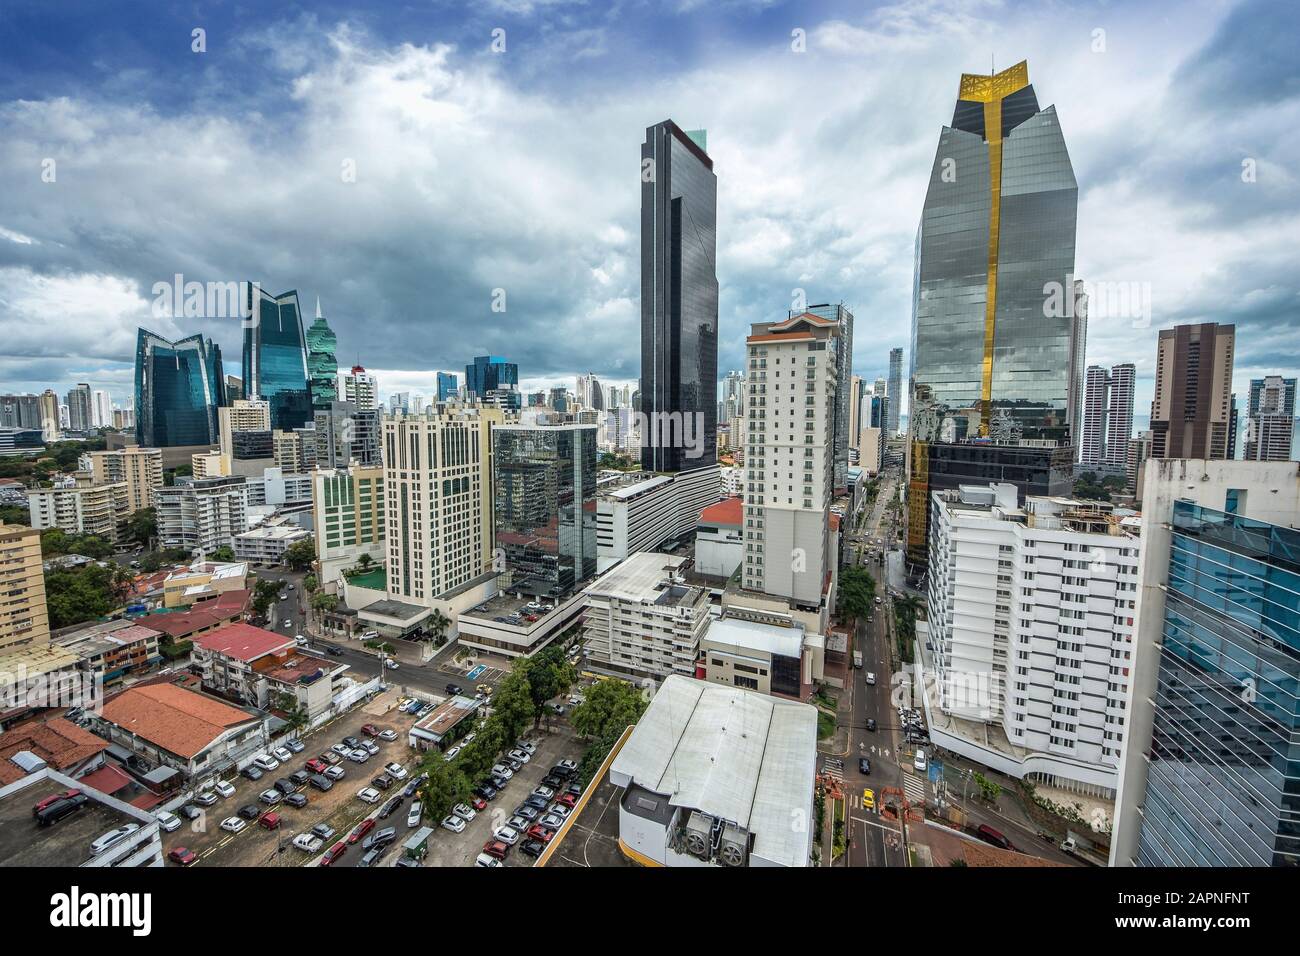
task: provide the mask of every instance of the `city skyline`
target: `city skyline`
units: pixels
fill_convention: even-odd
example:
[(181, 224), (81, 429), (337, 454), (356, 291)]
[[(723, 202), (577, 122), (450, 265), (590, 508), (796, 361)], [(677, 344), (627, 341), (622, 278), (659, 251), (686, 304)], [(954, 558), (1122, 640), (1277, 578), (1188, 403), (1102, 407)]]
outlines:
[[(87, 76), (35, 62), (18, 49), (0, 81), (9, 146), (0, 156), (0, 176), (19, 185), (28, 174), (21, 157), (53, 151), (60, 175), (41, 189), (8, 189), (0, 213), (0, 328), (10, 344), (0, 358), (0, 378), (11, 391), (65, 390), (84, 380), (120, 399), (128, 394), (135, 327), (143, 325), (169, 337), (208, 334), (230, 354), (238, 341), (237, 322), (152, 322), (152, 284), (180, 272), (199, 281), (227, 281), (235, 271), (322, 301), (339, 337), (338, 355), (395, 382), (459, 367), (473, 354), (508, 354), (519, 364), (523, 391), (591, 370), (603, 381), (632, 381), (638, 373), (635, 206), (623, 182), (636, 166), (636, 140), (656, 117), (618, 59), (626, 52), (597, 15), (590, 48), (547, 9), (502, 16), (510, 41), (501, 55), (487, 50), (485, 21), (467, 13), (460, 22), (378, 24), (326, 10), (314, 20), (283, 23), (291, 40), (273, 56), (268, 79), (232, 81), (231, 104), (259, 102), (320, 154), (298, 196), (310, 206), (310, 229), (276, 214), (252, 224), (249, 243), (227, 250), (219, 229), (175, 235), (159, 226), (176, 209), (205, 205), (206, 165), (189, 149), (148, 180), (158, 191), (141, 213), (121, 216), (120, 199), (144, 190), (144, 181), (113, 165), (78, 159), (75, 131), (128, 157), (153, 137), (187, 123), (207, 134), (237, 106), (212, 106), (219, 63), (264, 51), (274, 25), (213, 21), (192, 92), (150, 81), (150, 55), (142, 59), (139, 91), (125, 98), (111, 82), (92, 96)], [(911, 247), (923, 178), (901, 172), (934, 148), (933, 116), (952, 95), (951, 43), (958, 42), (962, 69), (978, 69), (994, 46), (998, 64), (1025, 57), (1061, 112), (1080, 186), (1079, 279), (1151, 284), (1150, 321), (1092, 319), (1087, 363), (1137, 362), (1137, 419), (1152, 397), (1156, 329), (1199, 319), (1235, 322), (1241, 333), (1233, 390), (1244, 394), (1250, 379), (1295, 367), (1294, 336), (1275, 327), (1294, 288), (1276, 232), (1296, 204), (1296, 189), (1276, 167), (1293, 134), (1284, 123), (1265, 128), (1267, 109), (1234, 109), (1247, 83), (1273, 89), (1277, 104), (1293, 104), (1274, 59), (1245, 54), (1288, 32), (1285, 21), (1262, 30), (1258, 4), (1243, 3), (1222, 14), (1203, 4), (1182, 12), (1154, 64), (1138, 56), (1130, 37), (1168, 18), (1168, 8), (1106, 12), (1106, 49), (1096, 52), (1088, 6), (1050, 18), (1028, 13), (1011, 29), (943, 5), (899, 19), (882, 8), (855, 15), (832, 4), (816, 15), (777, 9), (743, 16), (735, 45), (689, 52), (651, 91), (664, 113), (711, 131), (710, 150), (719, 163), (719, 208), (731, 210), (719, 227), (719, 374), (738, 367), (747, 324), (781, 315), (794, 288), (876, 317), (878, 349), (857, 349), (854, 372), (870, 380), (887, 369), (888, 349), (906, 341)], [(472, 198), (500, 254), (471, 242), (456, 256), (450, 244), (385, 263), (374, 278), (343, 280), (343, 252), (320, 253), (319, 238), (349, 222), (351, 246), (363, 257), (382, 234), (361, 221), (345, 184), (393, 207), (392, 233), (446, 232), (424, 219), (451, 196)], [(845, 125), (883, 92), (829, 97), (811, 108), (803, 100), (833, 69), (872, 80), (904, 62), (922, 108), (889, 111), (881, 149), (862, 141), (870, 124)], [(525, 138), (536, 123), (564, 120), (554, 96), (572, 86), (590, 99), (582, 162)], [(1155, 127), (1132, 142), (1138, 100), (1147, 122), (1159, 127), (1228, 110), (1249, 149), (1161, 140)], [(261, 129), (254, 126), (228, 141), (203, 147), (255, 172), (247, 193), (282, 188), (280, 166), (256, 159)], [(71, 243), (61, 224), (72, 201), (127, 235), (158, 233), (123, 259), (94, 231)], [(544, 58), (529, 40), (550, 27), (577, 44), (595, 68), (584, 81)], [(343, 131), (370, 114), (378, 141), (397, 149), (397, 165), (387, 168), (352, 134), (327, 143), (310, 133), (313, 119)], [(566, 200), (592, 176), (590, 194), (571, 209), (520, 194), (520, 162), (553, 180)], [(493, 129), (492, 158), (427, 126), (432, 114)], [(782, 75), (790, 90), (765, 94), (763, 116), (734, 104), (760, 68)], [(888, 178), (889, 193), (860, 200), (842, 186), (865, 168)], [(769, 118), (795, 106), (813, 133), (805, 144), (771, 127)], [(711, 53), (732, 69), (706, 96), (687, 82), (712, 65)], [(506, 116), (457, 91), (458, 82), (521, 108)], [(543, 226), (531, 239), (497, 213), (502, 205)], [(422, 147), (402, 147), (395, 130), (409, 119), (422, 129)], [(92, 17), (61, 38), (76, 47), (102, 26)], [(1179, 211), (1178, 195), (1195, 189), (1203, 206), (1195, 216)], [(53, 312), (75, 320), (59, 333), (32, 318)], [(823, 142), (837, 128), (853, 133), (842, 156)], [(336, 164), (357, 160), (357, 182), (342, 184)], [(505, 313), (491, 312), (491, 291), (506, 290)], [(559, 277), (530, 263), (567, 260)], [(879, 54), (870, 66), (853, 55), (865, 43)], [(804, 53), (792, 51), (791, 29), (805, 32)], [(1235, 230), (1231, 245), (1215, 242), (1216, 230)], [(437, 189), (426, 178), (431, 162), (441, 166)], [(1255, 181), (1243, 182), (1243, 161), (1254, 162)], [(1161, 249), (1193, 249), (1171, 262)], [(1077, 32), (1077, 44), (1062, 43), (1062, 30)], [(771, 142), (795, 152), (777, 160)], [(124, 70), (109, 58), (94, 70)], [(202, 209), (218, 223), (230, 212)], [(170, 24), (144, 24), (148, 36)]]

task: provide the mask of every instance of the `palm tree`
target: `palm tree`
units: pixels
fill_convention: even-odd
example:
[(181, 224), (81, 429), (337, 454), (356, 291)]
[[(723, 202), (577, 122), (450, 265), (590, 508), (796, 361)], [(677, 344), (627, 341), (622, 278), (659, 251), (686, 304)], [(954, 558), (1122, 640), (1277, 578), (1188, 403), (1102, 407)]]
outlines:
[(435, 646), (442, 646), (446, 639), (446, 631), (452, 622), (443, 614), (440, 609), (435, 609), (430, 617), (428, 621), (428, 628), (433, 636)]

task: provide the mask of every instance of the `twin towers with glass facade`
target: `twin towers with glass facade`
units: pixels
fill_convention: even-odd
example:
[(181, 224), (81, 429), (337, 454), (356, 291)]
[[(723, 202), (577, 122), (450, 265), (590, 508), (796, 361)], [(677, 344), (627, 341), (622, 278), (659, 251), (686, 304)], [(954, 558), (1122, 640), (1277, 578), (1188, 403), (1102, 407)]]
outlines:
[(269, 402), (272, 429), (287, 431), (311, 424), (316, 407), (327, 407), (336, 399), (337, 337), (321, 315), (318, 302), (314, 324), (305, 330), (296, 290), (272, 297), (255, 283), (237, 283), (242, 309), (243, 341), (241, 394), (230, 395), (219, 346), (199, 333), (173, 341), (143, 328), (138, 330), (135, 375), (135, 405), (137, 412), (137, 442), (143, 447), (212, 446), (219, 443), (217, 409), (240, 397), (256, 398)]

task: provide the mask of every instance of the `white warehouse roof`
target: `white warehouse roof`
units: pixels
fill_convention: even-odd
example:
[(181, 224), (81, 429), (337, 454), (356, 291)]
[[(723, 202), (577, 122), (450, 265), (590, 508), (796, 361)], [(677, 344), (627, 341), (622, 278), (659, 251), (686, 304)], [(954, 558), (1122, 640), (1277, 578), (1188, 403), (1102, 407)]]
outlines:
[(816, 709), (809, 705), (777, 699), (758, 693), (671, 675), (665, 681), (610, 768), (611, 781), (624, 787), (631, 781), (648, 790), (667, 795), (672, 806), (698, 810), (746, 829), (755, 836), (751, 854), (771, 864), (800, 867), (808, 865), (816, 754)]

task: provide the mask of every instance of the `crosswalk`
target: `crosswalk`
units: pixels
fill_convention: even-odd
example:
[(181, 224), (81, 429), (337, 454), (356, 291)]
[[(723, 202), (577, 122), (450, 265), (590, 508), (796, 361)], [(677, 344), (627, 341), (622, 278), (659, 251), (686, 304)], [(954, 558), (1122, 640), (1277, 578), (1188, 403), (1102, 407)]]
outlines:
[(925, 785), (922, 779), (912, 774), (904, 774), (903, 778), (904, 790), (908, 802), (914, 805), (924, 804), (926, 795)]
[(824, 762), (823, 769), (823, 773), (838, 784), (842, 786), (844, 781), (843, 772), (843, 764), (842, 760), (831, 758), (827, 758)]

